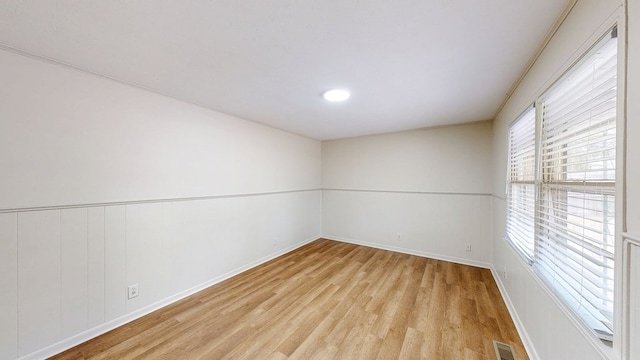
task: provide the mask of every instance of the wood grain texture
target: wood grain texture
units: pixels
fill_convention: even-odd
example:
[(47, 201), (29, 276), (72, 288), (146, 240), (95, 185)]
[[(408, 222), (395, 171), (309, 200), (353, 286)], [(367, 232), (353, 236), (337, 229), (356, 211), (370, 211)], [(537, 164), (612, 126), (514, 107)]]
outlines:
[(321, 239), (98, 337), (58, 355), (51, 359), (355, 359), (495, 359), (492, 339), (513, 345), (520, 360), (528, 358), (490, 271), (485, 269)]

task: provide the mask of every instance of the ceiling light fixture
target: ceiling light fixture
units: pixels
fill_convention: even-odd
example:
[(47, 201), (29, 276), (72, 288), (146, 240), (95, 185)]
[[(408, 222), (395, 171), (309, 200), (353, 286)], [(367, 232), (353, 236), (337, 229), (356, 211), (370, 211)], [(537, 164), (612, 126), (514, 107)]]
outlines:
[(339, 102), (347, 100), (350, 96), (350, 92), (348, 90), (342, 89), (332, 89), (325, 92), (324, 92), (323, 96), (325, 100), (332, 102)]

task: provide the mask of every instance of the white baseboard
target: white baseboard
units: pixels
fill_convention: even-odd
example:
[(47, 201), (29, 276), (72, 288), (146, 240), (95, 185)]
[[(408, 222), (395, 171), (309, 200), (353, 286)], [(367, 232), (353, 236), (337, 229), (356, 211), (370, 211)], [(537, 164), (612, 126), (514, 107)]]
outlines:
[(526, 330), (511, 300), (499, 274), (495, 268), (491, 265), (490, 269), (503, 299), (506, 305), (518, 333), (530, 359), (533, 360), (540, 360), (540, 359)]
[(467, 265), (484, 268), (491, 269), (491, 264), (489, 263), (468, 259), (443, 255), (419, 250), (399, 247), (357, 240), (329, 235), (323, 235), (321, 238), (342, 242), (365, 246), (379, 249), (392, 251), (407, 254), (447, 261), (465, 265)]
[(26, 355), (19, 357), (19, 360), (35, 360), (47, 358), (62, 352), (123, 325), (189, 296), (241, 273), (301, 247), (320, 238), (316, 236), (270, 254), (238, 268), (207, 281), (194, 287), (185, 290), (113, 320), (107, 322), (78, 334)]

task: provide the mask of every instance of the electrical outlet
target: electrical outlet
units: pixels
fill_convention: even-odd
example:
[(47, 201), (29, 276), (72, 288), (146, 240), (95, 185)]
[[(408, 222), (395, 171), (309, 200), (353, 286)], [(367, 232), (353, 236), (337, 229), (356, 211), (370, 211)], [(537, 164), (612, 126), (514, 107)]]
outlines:
[(131, 299), (137, 297), (139, 294), (138, 288), (138, 284), (135, 284), (128, 286), (128, 299)]
[(277, 237), (274, 237), (272, 241), (273, 246), (278, 246), (278, 242), (279, 242)]
[(467, 244), (465, 248), (466, 252), (471, 252), (471, 244)]
[(503, 269), (503, 279), (506, 280), (507, 278), (507, 274), (508, 274), (506, 265)]
[(397, 233), (397, 239), (395, 240), (400, 241), (401, 241), (401, 233)]

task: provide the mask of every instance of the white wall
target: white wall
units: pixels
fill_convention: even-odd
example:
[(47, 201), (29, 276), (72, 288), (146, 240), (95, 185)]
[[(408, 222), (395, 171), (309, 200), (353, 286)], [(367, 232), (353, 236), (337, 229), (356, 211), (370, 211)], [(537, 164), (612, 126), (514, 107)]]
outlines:
[[(491, 123), (485, 122), (467, 125), (426, 129), (322, 142), (323, 226), (323, 235), (329, 238), (472, 264), (487, 266), (490, 262), (491, 222)], [(471, 244), (471, 252), (464, 251), (467, 244)]]
[(627, 131), (626, 178), (627, 186), (627, 219), (626, 223), (627, 227), (626, 231), (635, 235), (640, 235), (640, 185), (640, 162), (638, 161), (640, 154), (640, 64), (637, 59), (640, 59), (640, 0), (629, 0), (628, 7), (629, 14), (628, 49), (628, 59), (627, 98), (629, 99), (627, 103)]
[(624, 300), (630, 311), (628, 315), (629, 320), (626, 324), (629, 329), (627, 340), (630, 347), (628, 359), (636, 359), (640, 358), (640, 300), (640, 165), (640, 107), (640, 64), (638, 60), (640, 56), (640, 0), (629, 0), (627, 5), (628, 17), (628, 52), (627, 56), (628, 62), (627, 85), (627, 119), (626, 180), (627, 187), (626, 200), (626, 228), (625, 245), (629, 250), (629, 260), (622, 271), (629, 275), (630, 286), (628, 290), (629, 298)]
[(618, 0), (579, 0), (567, 18), (525, 78), (494, 121), (493, 136), (493, 162), (494, 166), (493, 189), (493, 260), (494, 270), (501, 275), (506, 269), (506, 279), (503, 275), (497, 280), (514, 314), (524, 340), (532, 357), (546, 360), (561, 359), (598, 359), (615, 355), (612, 350), (604, 346), (596, 339), (573, 320), (567, 314), (550, 295), (548, 291), (533, 275), (530, 269), (505, 241), (505, 221), (506, 213), (505, 190), (507, 142), (508, 125), (568, 68), (622, 16), (622, 2)]
[[(0, 50), (0, 175), (0, 358), (9, 359), (24, 356), (40, 359), (316, 238), (321, 234), (321, 147), (319, 142), (236, 118), (93, 75)], [(127, 301), (126, 286), (139, 283), (140, 297)]]

